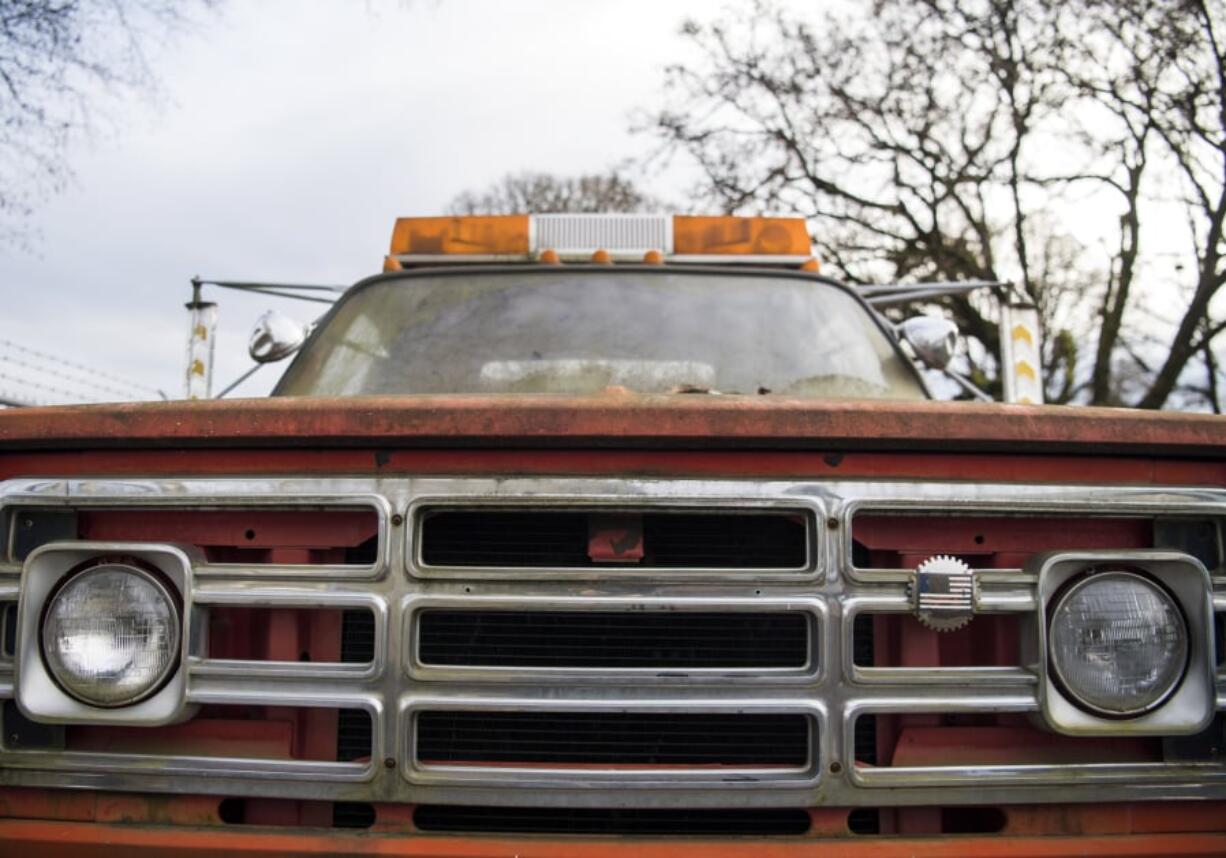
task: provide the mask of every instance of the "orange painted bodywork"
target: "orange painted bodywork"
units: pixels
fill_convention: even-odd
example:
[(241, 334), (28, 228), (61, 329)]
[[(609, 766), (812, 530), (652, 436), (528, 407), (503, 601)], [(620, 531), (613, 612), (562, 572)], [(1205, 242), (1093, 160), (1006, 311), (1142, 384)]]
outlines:
[(1216, 856), (1226, 855), (1226, 834), (1158, 834), (1094, 837), (971, 836), (926, 838), (798, 839), (765, 842), (746, 838), (712, 839), (451, 837), (345, 833), (220, 830), (22, 821), (0, 821), (0, 844), (10, 850), (4, 854), (26, 854), (43, 858), (86, 858), (120, 856), (127, 858), (174, 854), (194, 858), (241, 858), (247, 856), (400, 856), (451, 858), (575, 858), (711, 858), (962, 858), (1071, 858), (1083, 856)]
[(1118, 409), (966, 403), (783, 399), (771, 396), (640, 395), (623, 392), (587, 397), (532, 395), (435, 395), (328, 398), (282, 398), (13, 409), (0, 418), (0, 450), (211, 447), (441, 447), (628, 448), (862, 451), (957, 453), (1082, 453), (1100, 456), (1194, 457), (1226, 459), (1226, 420), (1218, 416)]
[[(260, 815), (259, 825), (226, 825), (219, 820), (217, 796), (146, 796), (99, 792), (62, 792), (33, 789), (0, 790), (0, 849), (0, 853), (45, 856), (142, 856), (168, 854), (199, 856), (383, 855), (392, 856), (535, 856), (539, 858), (645, 856), (649, 858), (679, 858), (761, 856), (780, 858), (937, 856), (1202, 856), (1226, 854), (1226, 833), (1220, 833), (1225, 806), (1220, 802), (1130, 803), (1092, 806), (1030, 805), (1010, 807), (1004, 829), (994, 835), (895, 836), (851, 835), (846, 827), (847, 809), (814, 808), (812, 833), (804, 836), (763, 838), (556, 836), (454, 836), (423, 833), (413, 828), (411, 806), (377, 804), (378, 822), (367, 831), (316, 829), (327, 820), (327, 802), (273, 802)], [(908, 819), (910, 831), (924, 831), (925, 818), (939, 820), (939, 811), (921, 807), (887, 811)]]
[[(531, 474), (842, 478), (857, 477), (1226, 487), (1226, 425), (1221, 418), (1109, 410), (931, 403), (821, 402), (744, 397), (669, 397), (620, 394), (596, 397), (426, 397), (235, 401), (17, 410), (0, 415), (0, 478), (44, 476), (300, 474)], [(409, 808), (378, 808), (378, 824), (366, 832), (307, 828), (306, 818), (326, 819), (326, 807), (286, 814), (281, 827), (227, 826), (218, 819), (218, 798), (0, 789), (0, 855), (65, 856), (198, 856), (357, 855), (695, 858), (702, 856), (801, 858), (824, 856), (1053, 856), (1226, 855), (1226, 805), (1220, 802), (1008, 807), (1008, 824), (1000, 834), (915, 836), (914, 832), (939, 830), (939, 808), (907, 808), (887, 811), (906, 823), (906, 837), (850, 836), (846, 830), (846, 809), (814, 809), (814, 834), (795, 838), (659, 838), (455, 836), (423, 835), (411, 829)], [(924, 738), (924, 725), (909, 725), (902, 760), (942, 751)], [(973, 735), (992, 740), (970, 750), (989, 755), (1002, 736)], [(910, 537), (892, 551), (918, 550)]]

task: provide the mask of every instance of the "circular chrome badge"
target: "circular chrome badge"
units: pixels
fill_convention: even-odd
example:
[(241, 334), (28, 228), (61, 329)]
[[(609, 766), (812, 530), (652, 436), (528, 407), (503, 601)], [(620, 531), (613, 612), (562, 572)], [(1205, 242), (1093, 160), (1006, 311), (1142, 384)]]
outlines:
[(913, 573), (908, 587), (914, 615), (927, 628), (940, 632), (956, 630), (965, 626), (973, 619), (975, 592), (974, 570), (965, 562), (954, 557), (939, 555), (930, 558), (921, 563)]

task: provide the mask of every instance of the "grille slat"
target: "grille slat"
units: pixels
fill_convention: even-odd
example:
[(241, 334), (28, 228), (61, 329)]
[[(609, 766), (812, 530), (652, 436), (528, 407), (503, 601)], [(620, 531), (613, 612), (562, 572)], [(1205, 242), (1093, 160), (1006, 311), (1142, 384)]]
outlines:
[(802, 714), (640, 713), (534, 712), (427, 711), (417, 715), (417, 760), (429, 763), (585, 763), (609, 765), (721, 765), (787, 767), (801, 767), (809, 764), (809, 719)]
[(691, 668), (800, 668), (808, 662), (809, 619), (801, 613), (582, 612), (481, 610), (427, 610), (419, 616), (419, 657), (423, 664), (504, 667)]
[[(435, 510), (424, 513), (420, 532), (422, 561), (428, 566), (475, 566), (565, 568), (611, 565), (594, 561), (589, 554), (589, 539), (604, 511), (500, 510)], [(677, 512), (642, 511), (617, 514), (642, 521), (642, 558), (622, 562), (636, 567), (737, 569), (742, 568), (803, 569), (808, 559), (808, 528), (806, 516), (800, 512), (729, 511)]]

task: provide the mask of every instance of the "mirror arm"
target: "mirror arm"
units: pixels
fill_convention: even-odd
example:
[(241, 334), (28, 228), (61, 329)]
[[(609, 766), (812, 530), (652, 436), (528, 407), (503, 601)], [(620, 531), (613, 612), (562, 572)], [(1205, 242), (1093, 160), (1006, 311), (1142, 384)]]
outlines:
[(253, 375), (257, 371), (262, 368), (266, 364), (257, 363), (241, 375), (217, 394), (214, 398), (221, 399)]
[(957, 383), (965, 390), (971, 394), (976, 400), (990, 402), (994, 402), (995, 400), (963, 375), (949, 368), (941, 370), (945, 375)]

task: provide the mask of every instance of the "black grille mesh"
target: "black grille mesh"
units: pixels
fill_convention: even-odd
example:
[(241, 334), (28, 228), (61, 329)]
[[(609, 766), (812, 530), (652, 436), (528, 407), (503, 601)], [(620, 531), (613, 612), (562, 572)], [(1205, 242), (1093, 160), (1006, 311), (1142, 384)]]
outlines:
[(805, 520), (801, 515), (733, 514), (691, 514), (643, 515), (644, 564), (661, 567), (687, 567), (736, 568), (740, 567), (799, 568), (807, 562)]
[[(856, 719), (854, 730), (854, 747), (855, 759), (860, 762), (872, 765), (877, 765), (877, 742), (876, 715), (866, 714)], [(853, 655), (855, 664), (863, 666), (873, 666), (875, 657), (874, 621), (872, 615), (860, 614), (855, 617), (853, 628)]]
[[(589, 524), (594, 512), (581, 511), (517, 510), (442, 510), (425, 513), (420, 532), (422, 561), (431, 566), (482, 566), (560, 568), (598, 565), (588, 555)], [(724, 513), (632, 513), (641, 521), (643, 557), (633, 565), (648, 567), (759, 568), (802, 569), (807, 561), (807, 524), (803, 513), (750, 513), (733, 511)]]
[(421, 805), (414, 811), (414, 824), (419, 830), (461, 833), (523, 833), (665, 835), (683, 836), (712, 835), (803, 835), (809, 831), (811, 824), (808, 812), (801, 809), (673, 809), (507, 808), (475, 806)]
[(448, 511), (427, 514), (423, 519), (421, 533), (423, 562), (436, 566), (512, 566), (571, 567), (588, 565), (588, 517), (586, 513), (482, 511)]
[[(367, 711), (354, 709), (341, 709), (338, 714), (337, 745), (337, 760), (347, 762), (369, 757), (372, 749), (372, 723)], [(374, 614), (367, 610), (345, 610), (342, 616), (341, 643), (341, 662), (369, 662), (374, 660)]]
[(1220, 613), (1214, 613), (1214, 630), (1215, 664), (1222, 665), (1226, 658), (1226, 616)]
[(372, 748), (372, 723), (367, 711), (354, 709), (343, 709), (338, 712), (337, 761), (348, 762), (370, 757)]
[(368, 610), (360, 609), (358, 610), (345, 610), (342, 615), (341, 650), (341, 661), (347, 663), (358, 663), (374, 661), (375, 636), (375, 625), (374, 614)]
[(419, 615), (419, 658), (424, 664), (505, 667), (683, 668), (800, 668), (808, 662), (809, 620), (801, 613), (689, 612), (643, 612), (431, 610)]
[(416, 759), (429, 763), (490, 763), (700, 766), (704, 765), (802, 767), (809, 763), (809, 719), (799, 714), (524, 712), (424, 711), (417, 715)]

